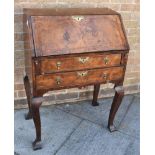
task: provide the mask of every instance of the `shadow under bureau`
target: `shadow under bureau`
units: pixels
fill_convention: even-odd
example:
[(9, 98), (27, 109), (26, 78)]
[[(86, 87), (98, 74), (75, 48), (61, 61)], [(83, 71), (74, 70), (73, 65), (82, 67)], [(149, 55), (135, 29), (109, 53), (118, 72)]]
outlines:
[(92, 103), (93, 107), (99, 105), (97, 101), (100, 85), (106, 83), (114, 83), (115, 95), (112, 104), (109, 116), (108, 127), (111, 132), (116, 130), (113, 124), (114, 118), (124, 95), (123, 83), (126, 67), (129, 48), (122, 21), (120, 14), (107, 8), (91, 8), (75, 9), (24, 9), (24, 31), (27, 35), (24, 42), (25, 52), (25, 73), (24, 82), (27, 98), (29, 110), (28, 114), (26, 115), (26, 119), (33, 119), (36, 130), (36, 138), (32, 145), (34, 150), (41, 148), (41, 126), (39, 108), (43, 101), (43, 94), (49, 91), (90, 85), (94, 85), (94, 90)]

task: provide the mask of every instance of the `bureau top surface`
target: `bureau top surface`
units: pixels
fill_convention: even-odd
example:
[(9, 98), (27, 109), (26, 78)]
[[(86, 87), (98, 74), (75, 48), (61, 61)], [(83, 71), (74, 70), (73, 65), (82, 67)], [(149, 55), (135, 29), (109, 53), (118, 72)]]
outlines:
[(24, 14), (31, 15), (40, 15), (47, 16), (51, 15), (52, 16), (57, 15), (55, 16), (59, 15), (63, 16), (68, 15), (93, 15), (114, 14), (119, 14), (119, 13), (111, 9), (107, 8), (33, 8), (35, 9), (29, 8), (24, 8), (23, 10)]
[(127, 40), (125, 34), (123, 26), (122, 21), (119, 14), (112, 10), (105, 8), (99, 9), (24, 9), (24, 13), (28, 15), (28, 24), (30, 29), (29, 34), (31, 38), (34, 51), (36, 56), (44, 56), (65, 54), (82, 53), (101, 51), (124, 50), (128, 50), (129, 48)]

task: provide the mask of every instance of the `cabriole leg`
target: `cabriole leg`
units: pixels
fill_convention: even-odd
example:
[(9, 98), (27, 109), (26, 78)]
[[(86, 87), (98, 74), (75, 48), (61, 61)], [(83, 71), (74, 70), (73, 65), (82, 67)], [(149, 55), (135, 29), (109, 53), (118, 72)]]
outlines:
[(32, 118), (32, 114), (31, 105), (31, 101), (32, 97), (31, 92), (30, 84), (28, 76), (26, 75), (24, 78), (24, 85), (26, 93), (28, 105), (29, 110), (27, 114), (25, 114), (25, 119), (27, 120)]
[(110, 132), (116, 131), (116, 129), (113, 124), (114, 119), (117, 111), (121, 103), (124, 96), (124, 90), (122, 86), (118, 87), (115, 87), (115, 94), (112, 104), (109, 116), (108, 125), (108, 129), (109, 127)]
[(94, 106), (98, 106), (99, 104), (97, 101), (100, 88), (100, 84), (98, 84), (94, 85), (93, 99), (92, 104)]
[(41, 141), (41, 124), (40, 117), (40, 113), (39, 109), (41, 104), (42, 104), (43, 98), (41, 97), (36, 97), (38, 98), (33, 98), (32, 101), (32, 114), (35, 127), (36, 131), (36, 138), (32, 145), (33, 149), (33, 150), (37, 150), (42, 148)]

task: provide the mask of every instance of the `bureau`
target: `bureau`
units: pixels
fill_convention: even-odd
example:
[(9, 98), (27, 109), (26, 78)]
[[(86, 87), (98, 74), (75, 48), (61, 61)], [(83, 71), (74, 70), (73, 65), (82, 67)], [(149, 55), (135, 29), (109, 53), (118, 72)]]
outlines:
[(25, 57), (25, 71), (24, 82), (29, 110), (25, 118), (29, 119), (33, 118), (36, 131), (36, 138), (32, 145), (34, 150), (41, 149), (41, 125), (39, 109), (43, 101), (43, 94), (49, 91), (54, 90), (66, 89), (76, 87), (81, 87), (90, 85), (94, 85), (94, 90), (92, 104), (94, 107), (99, 105), (97, 101), (98, 95), (100, 88), (100, 84), (110, 83), (114, 83), (115, 95), (112, 104), (109, 116), (108, 127), (111, 132), (116, 130), (113, 123), (115, 116), (124, 95), (123, 83), (126, 67), (129, 47), (122, 21), (120, 14), (108, 8), (91, 8), (75, 9), (24, 9), (24, 32), (26, 32), (26, 36), (24, 37)]

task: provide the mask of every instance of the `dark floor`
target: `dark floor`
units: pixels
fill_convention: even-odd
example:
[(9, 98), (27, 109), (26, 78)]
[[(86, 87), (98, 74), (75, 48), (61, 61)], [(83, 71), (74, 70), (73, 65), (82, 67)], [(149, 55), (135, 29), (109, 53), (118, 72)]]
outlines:
[(112, 98), (104, 99), (99, 100), (101, 106), (95, 107), (91, 106), (91, 101), (85, 101), (74, 104), (53, 105), (51, 106), (41, 108), (42, 134), (43, 150), (33, 151), (31, 144), (35, 137), (35, 132), (34, 125), (32, 120), (25, 120), (24, 115), (27, 111), (26, 109), (20, 110), (15, 111), (15, 154), (22, 155), (140, 155), (139, 147), (140, 127), (140, 103), (139, 94), (125, 96), (118, 112), (115, 119), (115, 124), (118, 128), (118, 131), (110, 133), (107, 128), (107, 124), (110, 107), (112, 102)]

